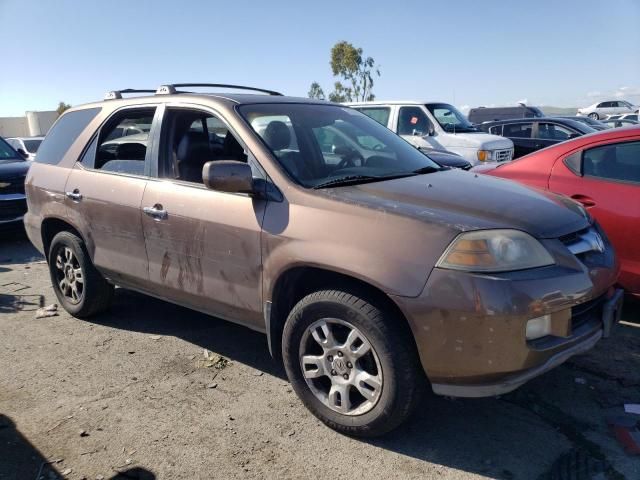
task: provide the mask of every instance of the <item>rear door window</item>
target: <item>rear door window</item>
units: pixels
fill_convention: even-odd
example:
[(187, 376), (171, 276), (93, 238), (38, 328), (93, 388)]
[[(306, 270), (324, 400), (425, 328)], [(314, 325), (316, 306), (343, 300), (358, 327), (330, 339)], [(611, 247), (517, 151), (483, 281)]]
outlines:
[(516, 124), (507, 124), (503, 125), (503, 136), (511, 138), (531, 138), (532, 134), (533, 127), (533, 123), (518, 123)]
[(377, 108), (362, 108), (356, 109), (386, 127), (388, 123), (390, 115), (390, 107), (381, 107)]
[(640, 141), (636, 142), (631, 142), (607, 145), (593, 148), (585, 151), (583, 155), (583, 174), (587, 176), (600, 178), (608, 180), (627, 182), (640, 183)]
[(145, 172), (145, 163), (149, 138), (149, 133), (144, 131), (138, 125), (150, 125), (155, 113), (155, 108), (129, 109), (114, 114), (103, 127), (88, 148), (81, 161), (86, 168), (111, 172), (142, 176)]
[(60, 162), (68, 150), (77, 138), (100, 111), (100, 108), (91, 108), (65, 113), (59, 118), (48, 133), (40, 146), (35, 161), (39, 163), (52, 164), (54, 165)]

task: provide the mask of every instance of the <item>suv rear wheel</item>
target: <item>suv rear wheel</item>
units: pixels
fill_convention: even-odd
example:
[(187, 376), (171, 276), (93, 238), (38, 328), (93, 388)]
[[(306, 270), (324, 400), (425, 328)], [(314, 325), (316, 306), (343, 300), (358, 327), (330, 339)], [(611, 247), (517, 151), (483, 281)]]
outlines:
[(113, 295), (114, 287), (105, 280), (92, 263), (82, 240), (70, 232), (64, 231), (55, 235), (51, 243), (48, 260), (50, 273), (54, 290), (59, 301), (65, 310), (74, 316), (81, 318), (89, 317), (105, 310), (110, 306)]
[(341, 291), (327, 290), (313, 293), (302, 299), (291, 311), (284, 328), (282, 344), (285, 367), (292, 386), (307, 408), (325, 424), (343, 433), (356, 436), (372, 436), (381, 435), (397, 427), (409, 416), (419, 399), (424, 379), (420, 372), (417, 355), (410, 335), (393, 314), (356, 295)]

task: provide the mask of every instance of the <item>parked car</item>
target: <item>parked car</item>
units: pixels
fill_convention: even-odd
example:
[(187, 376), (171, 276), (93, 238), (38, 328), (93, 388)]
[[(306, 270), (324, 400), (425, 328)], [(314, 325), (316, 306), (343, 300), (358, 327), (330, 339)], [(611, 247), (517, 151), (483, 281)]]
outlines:
[(479, 107), (470, 109), (468, 116), (469, 121), (474, 124), (480, 124), (486, 122), (490, 122), (518, 118), (541, 118), (545, 116), (540, 108), (521, 104), (517, 106), (505, 107)]
[(6, 138), (6, 140), (16, 151), (29, 160), (33, 160), (35, 157), (38, 149), (44, 137), (41, 136), (37, 137), (14, 137)]
[(525, 184), (568, 196), (582, 203), (602, 226), (613, 244), (620, 259), (622, 267), (620, 283), (628, 292), (640, 297), (640, 250), (637, 244), (640, 237), (640, 127), (607, 130), (568, 141), (551, 148), (527, 156), (506, 166), (487, 166), (474, 169), (487, 174), (511, 179)]
[(559, 116), (555, 118), (562, 118), (571, 120), (579, 122), (585, 124), (589, 126), (595, 130), (601, 131), (602, 130), (606, 130), (608, 127), (603, 124), (600, 120), (596, 120), (589, 117), (573, 116)]
[(513, 143), (506, 139), (486, 134), (468, 121), (466, 117), (453, 106), (445, 103), (435, 102), (363, 102), (361, 103), (346, 104), (379, 122), (407, 140), (418, 148), (442, 149), (453, 152), (461, 156), (473, 165), (487, 161), (511, 161), (513, 154)]
[(639, 108), (626, 101), (614, 100), (610, 101), (606, 101), (595, 103), (589, 107), (578, 109), (578, 116), (587, 116), (596, 120), (605, 118), (609, 115), (628, 113), (633, 113)]
[(638, 125), (638, 123), (640, 122), (629, 119), (615, 119), (611, 120), (603, 120), (602, 123), (608, 128), (617, 128)]
[(546, 117), (542, 119), (516, 119), (485, 123), (479, 126), (482, 130), (495, 135), (501, 135), (510, 139), (514, 144), (514, 158), (520, 157), (549, 146), (586, 134), (597, 131), (586, 124), (570, 119), (555, 117)]
[[(399, 425), (417, 404), (425, 372), (435, 393), (456, 396), (488, 396), (506, 393), (597, 343), (618, 320), (623, 293), (611, 289), (619, 272), (614, 253), (599, 228), (579, 205), (560, 196), (457, 169), (444, 169), (385, 127), (353, 109), (323, 101), (288, 97), (262, 89), (268, 95), (179, 93), (184, 84), (160, 86), (156, 95), (99, 102), (66, 110), (49, 132), (27, 177), (28, 212), (24, 220), (30, 240), (47, 257), (53, 288), (60, 304), (73, 315), (84, 319), (109, 308), (117, 284), (265, 332), (270, 352), (282, 359), (293, 388), (305, 405), (326, 424), (347, 434), (367, 436), (381, 434)], [(144, 155), (118, 149), (116, 158), (100, 148), (122, 124), (153, 117)], [(336, 130), (351, 132), (372, 150), (322, 148)], [(103, 169), (110, 161), (143, 165), (131, 175)], [(211, 123), (226, 129), (222, 150), (211, 148)], [(574, 254), (575, 238), (600, 239)]]
[(21, 227), (24, 214), (26, 213), (27, 207), (25, 193), (25, 178), (31, 162), (27, 162), (24, 157), (11, 147), (5, 140), (0, 137), (0, 227), (4, 229), (8, 227)]
[[(628, 113), (626, 114), (622, 114), (616, 117), (615, 119), (628, 120), (632, 120), (637, 122), (639, 117), (638, 113)], [(612, 118), (607, 118), (610, 119), (614, 119)]]

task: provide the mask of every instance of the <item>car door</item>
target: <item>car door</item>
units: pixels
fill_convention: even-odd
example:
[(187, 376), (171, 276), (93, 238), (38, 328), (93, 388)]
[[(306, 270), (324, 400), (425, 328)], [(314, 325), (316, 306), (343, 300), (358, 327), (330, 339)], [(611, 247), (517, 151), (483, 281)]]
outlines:
[(555, 162), (549, 181), (549, 190), (567, 195), (583, 204), (598, 221), (604, 229), (614, 246), (622, 265), (621, 282), (626, 289), (640, 294), (640, 250), (637, 246), (637, 240), (640, 236), (640, 137), (631, 141), (588, 146), (581, 150), (560, 158)]
[(517, 158), (528, 154), (536, 150), (533, 135), (534, 122), (516, 122), (512, 123), (503, 123), (502, 136), (510, 139), (514, 144), (514, 154), (513, 158)]
[(215, 160), (237, 160), (251, 163), (256, 177), (263, 175), (257, 163), (221, 118), (210, 110), (195, 108), (167, 107), (163, 120), (156, 178), (150, 180), (144, 193), (142, 204), (143, 217), (142, 221), (149, 264), (149, 291), (182, 305), (256, 328), (263, 326), (262, 303), (261, 230), (266, 201), (246, 195), (210, 190), (202, 183), (202, 167), (205, 162)]
[(151, 122), (157, 111), (157, 106), (123, 108), (117, 111), (108, 119), (94, 136), (81, 158), (72, 169), (66, 183), (66, 202), (71, 220), (84, 234), (95, 266), (117, 283), (125, 286), (138, 287), (144, 286), (148, 279), (148, 264), (142, 227), (140, 208), (149, 170), (152, 146), (147, 135), (143, 138), (134, 136), (114, 136), (113, 131), (122, 131), (121, 125), (136, 122)]

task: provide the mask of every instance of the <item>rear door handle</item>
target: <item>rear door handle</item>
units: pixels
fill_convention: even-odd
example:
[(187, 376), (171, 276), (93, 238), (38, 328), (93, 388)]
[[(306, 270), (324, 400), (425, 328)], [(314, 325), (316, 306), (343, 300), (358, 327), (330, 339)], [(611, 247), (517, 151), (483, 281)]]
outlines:
[(143, 212), (147, 215), (157, 220), (161, 220), (166, 219), (168, 215), (166, 210), (163, 209), (162, 205), (156, 204), (152, 207), (144, 207)]
[(585, 195), (579, 194), (575, 194), (571, 196), (571, 198), (579, 202), (584, 206), (588, 208), (592, 207), (596, 205), (596, 202), (591, 198)]
[(76, 202), (78, 202), (82, 199), (82, 195), (78, 189), (74, 189), (73, 191), (69, 191), (65, 192), (65, 195), (72, 200)]

